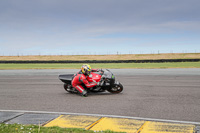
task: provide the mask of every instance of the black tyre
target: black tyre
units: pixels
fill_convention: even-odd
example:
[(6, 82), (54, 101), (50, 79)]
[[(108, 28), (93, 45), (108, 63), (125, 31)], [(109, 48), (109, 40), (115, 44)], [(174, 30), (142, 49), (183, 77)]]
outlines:
[(123, 91), (123, 87), (121, 83), (120, 83), (114, 87), (107, 89), (107, 91), (109, 91), (111, 93), (115, 94), (119, 93)]
[(71, 87), (70, 86), (72, 85), (68, 84), (64, 84), (64, 86), (63, 86), (66, 91), (72, 93), (71, 88), (70, 90)]
[(64, 87), (64, 88), (67, 92), (72, 93), (78, 93), (78, 91), (73, 88), (72, 87), (70, 84), (66, 84), (65, 82)]

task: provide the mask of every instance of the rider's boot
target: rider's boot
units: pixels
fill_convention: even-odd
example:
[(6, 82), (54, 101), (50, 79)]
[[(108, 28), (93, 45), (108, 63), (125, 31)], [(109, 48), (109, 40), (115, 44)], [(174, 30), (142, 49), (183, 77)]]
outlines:
[(87, 97), (87, 92), (88, 91), (84, 90), (81, 95), (84, 97)]

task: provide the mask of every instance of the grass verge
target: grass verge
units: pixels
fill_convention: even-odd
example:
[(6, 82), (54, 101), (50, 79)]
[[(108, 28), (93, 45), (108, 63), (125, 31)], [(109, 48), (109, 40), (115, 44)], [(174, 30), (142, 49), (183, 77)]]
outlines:
[[(96, 63), (98, 64), (92, 63), (90, 64), (92, 68), (102, 68), (117, 69), (121, 69), (119, 68), (126, 69), (131, 68), (136, 69), (140, 69), (138, 68), (145, 69), (162, 68), (200, 68), (200, 62), (177, 62), (173, 63), (106, 63)], [(0, 68), (1, 70), (12, 69), (81, 69), (79, 68), (83, 65), (82, 63), (70, 64), (50, 64), (46, 63), (48, 64), (0, 64)]]
[(68, 128), (52, 127), (42, 127), (38, 125), (29, 125), (13, 124), (8, 124), (0, 123), (0, 133), (92, 133), (96, 132), (107, 133), (118, 133), (120, 132), (115, 132), (107, 130), (108, 131), (94, 131), (81, 129), (75, 128)]
[(44, 61), (53, 60), (57, 61), (62, 60), (145, 60), (143, 59), (147, 60), (152, 59), (152, 60), (161, 59), (200, 59), (200, 53), (162, 53), (160, 54), (128, 54), (110, 55), (38, 55), (20, 56), (0, 56), (0, 60), (4, 61), (7, 60), (21, 60), (25, 61), (42, 60), (46, 60)]

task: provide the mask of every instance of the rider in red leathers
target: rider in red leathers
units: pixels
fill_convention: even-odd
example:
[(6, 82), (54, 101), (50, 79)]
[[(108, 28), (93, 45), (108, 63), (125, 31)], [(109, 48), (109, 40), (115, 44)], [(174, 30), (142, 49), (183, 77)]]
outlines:
[(99, 70), (95, 69), (91, 69), (90, 65), (87, 64), (82, 66), (80, 71), (76, 74), (74, 76), (72, 82), (72, 86), (81, 93), (81, 95), (86, 97), (87, 96), (87, 92), (82, 85), (83, 84), (85, 84), (86, 87), (89, 88), (96, 86), (100, 86), (101, 84), (101, 82), (88, 82), (87, 77), (88, 76), (89, 76), (91, 72), (96, 72)]

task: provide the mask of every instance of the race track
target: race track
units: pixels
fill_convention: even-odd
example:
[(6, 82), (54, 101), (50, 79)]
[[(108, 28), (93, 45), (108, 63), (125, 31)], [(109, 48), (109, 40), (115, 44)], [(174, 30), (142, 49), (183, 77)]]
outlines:
[(106, 93), (90, 94), (87, 98), (74, 94), (67, 93), (63, 88), (63, 83), (58, 80), (58, 74), (66, 74), (78, 72), (78, 70), (63, 70), (0, 70), (0, 110), (18, 110), (41, 111), (64, 112), (93, 114), (116, 115), (147, 118), (186, 121), (200, 122), (200, 69), (114, 69), (110, 70), (116, 75), (118, 81), (119, 81), (124, 85), (124, 89), (123, 93), (114, 95), (107, 92)]

